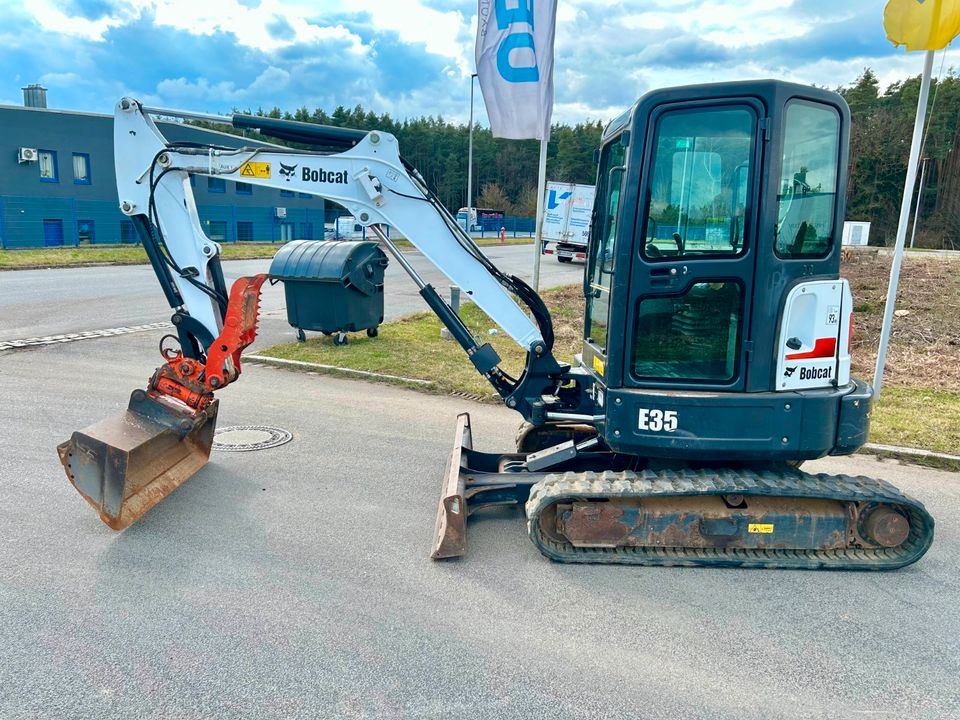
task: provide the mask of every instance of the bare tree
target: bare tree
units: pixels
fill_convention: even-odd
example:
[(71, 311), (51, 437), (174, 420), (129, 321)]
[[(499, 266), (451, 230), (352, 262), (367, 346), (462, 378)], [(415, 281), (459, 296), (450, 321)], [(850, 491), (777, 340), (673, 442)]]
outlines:
[(494, 182), (484, 184), (477, 200), (478, 207), (500, 210), (508, 214), (512, 213), (513, 209), (512, 204), (499, 184)]

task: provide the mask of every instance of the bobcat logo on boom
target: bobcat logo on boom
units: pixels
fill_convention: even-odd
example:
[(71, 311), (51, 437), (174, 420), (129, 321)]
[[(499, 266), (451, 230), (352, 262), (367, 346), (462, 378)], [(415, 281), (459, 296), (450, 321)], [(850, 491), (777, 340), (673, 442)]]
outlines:
[(336, 172), (327, 170), (323, 168), (317, 169), (313, 169), (303, 166), (301, 178), (304, 182), (324, 183), (347, 184), (348, 180), (348, 174), (346, 170)]
[(286, 165), (281, 162), (280, 164), (281, 168), (279, 172), (288, 182), (295, 174), (296, 169), (299, 165)]

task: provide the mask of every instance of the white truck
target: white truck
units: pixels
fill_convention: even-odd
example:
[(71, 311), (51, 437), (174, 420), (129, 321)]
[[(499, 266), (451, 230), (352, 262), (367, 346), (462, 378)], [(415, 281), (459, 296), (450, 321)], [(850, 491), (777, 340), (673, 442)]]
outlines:
[(585, 261), (589, 238), (591, 215), (594, 202), (595, 186), (570, 183), (548, 182), (542, 236), (544, 243), (544, 253), (555, 255), (559, 262)]
[(337, 218), (334, 225), (332, 237), (325, 239), (348, 240), (362, 240), (366, 239), (366, 233), (364, 227), (351, 215), (345, 215)]

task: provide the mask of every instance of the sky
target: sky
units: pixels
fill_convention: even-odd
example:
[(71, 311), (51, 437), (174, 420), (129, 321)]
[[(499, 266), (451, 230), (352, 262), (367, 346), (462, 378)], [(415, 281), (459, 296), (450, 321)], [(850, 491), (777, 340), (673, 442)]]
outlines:
[[(128, 94), (152, 105), (217, 113), (277, 106), (284, 110), (363, 106), (399, 119), (429, 114), (465, 124), (468, 118), (477, 0), (0, 0), (0, 104), (22, 104), (21, 86), (39, 81), (47, 88), (50, 108), (109, 113), (118, 98)], [(883, 0), (638, 0), (630, 3), (599, 0), (558, 0), (556, 39), (554, 122), (610, 121), (649, 89), (685, 84), (770, 77), (830, 87), (851, 83), (868, 66), (878, 75), (882, 86), (921, 73), (924, 53), (906, 53), (886, 40), (882, 24)], [(960, 60), (960, 50), (947, 49), (943, 65), (945, 72)], [(479, 122), (487, 122), (478, 91), (475, 113)], [(934, 63), (935, 76), (941, 69), (941, 54)]]

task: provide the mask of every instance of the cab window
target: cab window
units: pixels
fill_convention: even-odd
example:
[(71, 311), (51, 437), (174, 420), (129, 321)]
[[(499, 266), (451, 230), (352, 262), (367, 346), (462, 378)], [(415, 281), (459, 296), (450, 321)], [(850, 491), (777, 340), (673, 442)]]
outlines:
[(747, 215), (748, 194), (747, 190), (753, 161), (756, 132), (756, 113), (748, 107), (728, 106), (720, 108), (676, 110), (664, 113), (657, 122), (646, 212), (646, 232), (641, 252), (647, 260), (733, 255), (738, 255), (744, 251), (744, 219)]
[(787, 104), (785, 116), (784, 146), (778, 204), (775, 247), (777, 255), (782, 258), (808, 258), (823, 257), (829, 253), (832, 247), (838, 176), (840, 125), (839, 113), (833, 107), (805, 101), (794, 100)]
[(696, 282), (687, 290), (677, 295), (648, 297), (642, 298), (637, 307), (634, 332), (637, 340), (633, 349), (632, 374), (639, 380), (728, 383), (736, 378), (739, 341), (743, 320), (743, 286), (737, 281)]
[(606, 354), (609, 315), (610, 290), (615, 269), (615, 256), (618, 215), (620, 207), (624, 173), (625, 149), (621, 135), (604, 146), (602, 150), (598, 175), (599, 187), (595, 202), (595, 210), (591, 235), (585, 328), (586, 336)]

